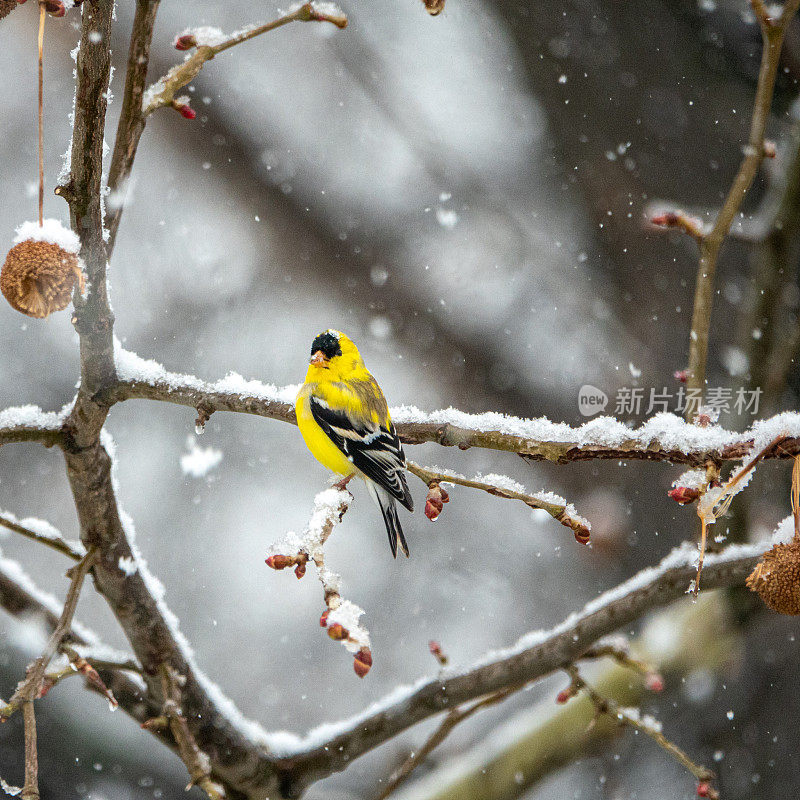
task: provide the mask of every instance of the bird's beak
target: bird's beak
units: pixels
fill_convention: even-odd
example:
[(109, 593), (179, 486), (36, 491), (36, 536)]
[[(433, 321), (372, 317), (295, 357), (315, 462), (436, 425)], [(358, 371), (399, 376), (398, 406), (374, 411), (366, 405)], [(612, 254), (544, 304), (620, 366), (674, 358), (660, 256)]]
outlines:
[(324, 355), (322, 351), (318, 350), (311, 356), (310, 364), (319, 367), (327, 367), (329, 359)]

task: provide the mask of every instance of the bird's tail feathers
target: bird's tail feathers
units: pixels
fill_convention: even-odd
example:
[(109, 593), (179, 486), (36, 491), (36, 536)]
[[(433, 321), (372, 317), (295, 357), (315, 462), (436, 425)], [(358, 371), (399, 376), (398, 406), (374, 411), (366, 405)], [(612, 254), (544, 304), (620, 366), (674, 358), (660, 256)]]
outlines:
[(398, 547), (409, 558), (409, 550), (400, 522), (397, 511), (397, 505), (395, 499), (385, 490), (371, 481), (364, 481), (371, 495), (381, 511), (385, 524), (393, 557), (396, 558)]

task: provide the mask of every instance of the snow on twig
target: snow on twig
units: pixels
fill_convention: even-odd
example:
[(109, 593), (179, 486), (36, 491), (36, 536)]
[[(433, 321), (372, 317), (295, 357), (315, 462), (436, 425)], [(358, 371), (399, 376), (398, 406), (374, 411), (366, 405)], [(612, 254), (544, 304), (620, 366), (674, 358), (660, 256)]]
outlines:
[(360, 622), (360, 617), (365, 613), (363, 609), (340, 595), (341, 577), (327, 568), (324, 559), (324, 546), (336, 525), (340, 522), (352, 499), (352, 495), (346, 490), (335, 486), (324, 490), (316, 495), (309, 522), (301, 535), (289, 531), (281, 541), (272, 545), (268, 550), (267, 565), (276, 570), (294, 567), (296, 576), (302, 579), (308, 562), (313, 562), (323, 588), (326, 610), (320, 618), (320, 625), (326, 629), (330, 638), (341, 642), (351, 652), (355, 654), (354, 668), (359, 677), (363, 677), (368, 673), (372, 663), (369, 634)]

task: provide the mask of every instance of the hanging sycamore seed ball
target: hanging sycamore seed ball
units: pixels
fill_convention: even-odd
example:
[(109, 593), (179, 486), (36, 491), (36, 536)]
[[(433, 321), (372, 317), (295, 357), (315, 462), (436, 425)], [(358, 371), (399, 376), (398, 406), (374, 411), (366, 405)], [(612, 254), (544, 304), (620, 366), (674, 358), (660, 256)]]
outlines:
[(1, 19), (8, 15), (17, 5), (17, 0), (0, 0), (0, 19)]
[(758, 593), (767, 606), (778, 613), (789, 615), (800, 615), (800, 540), (795, 539), (787, 544), (778, 544), (766, 553), (746, 580), (747, 587)]
[(17, 229), (14, 247), (10, 250), (0, 273), (0, 291), (13, 308), (22, 313), (35, 318), (45, 318), (54, 312), (64, 309), (69, 303), (76, 285), (83, 291), (85, 285), (79, 257), (79, 240), (76, 234), (63, 226), (57, 220), (45, 219), (42, 226), (35, 222), (26, 222)]

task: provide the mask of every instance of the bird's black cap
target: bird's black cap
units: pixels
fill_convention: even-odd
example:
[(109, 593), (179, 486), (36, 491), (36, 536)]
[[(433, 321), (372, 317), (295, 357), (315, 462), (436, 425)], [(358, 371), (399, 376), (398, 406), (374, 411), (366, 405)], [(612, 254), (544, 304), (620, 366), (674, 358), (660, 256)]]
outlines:
[(330, 359), (336, 356), (341, 356), (342, 352), (339, 341), (338, 336), (330, 331), (326, 331), (315, 338), (311, 347), (311, 355), (320, 350), (326, 358)]

